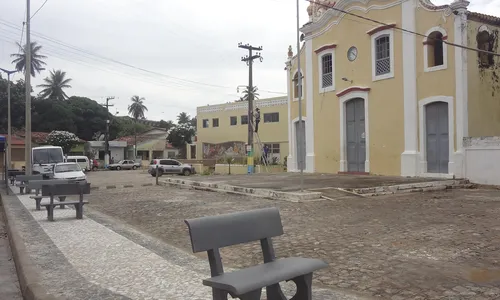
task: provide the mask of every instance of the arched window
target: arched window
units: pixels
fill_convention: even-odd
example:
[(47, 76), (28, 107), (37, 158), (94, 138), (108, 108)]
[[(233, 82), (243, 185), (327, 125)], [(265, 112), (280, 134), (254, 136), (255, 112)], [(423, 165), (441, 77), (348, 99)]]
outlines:
[(443, 65), (444, 61), (443, 44), (443, 34), (437, 31), (433, 31), (428, 37), (427, 44), (428, 49), (427, 53), (428, 67), (432, 67), (439, 66)]
[[(300, 72), (296, 72), (293, 78), (294, 94), (293, 93), (294, 98), (298, 98), (299, 96), (299, 94), (302, 98), (303, 83), (299, 89), (299, 73)], [(301, 80), (302, 78), (302, 76), (300, 76)]]
[[(477, 49), (482, 50), (493, 52), (494, 42), (495, 42), (494, 35), (492, 35), (487, 27), (483, 25), (479, 28), (478, 33), (476, 37), (477, 43)], [(479, 65), (485, 67), (491, 67), (494, 63), (494, 59), (493, 55), (488, 53), (482, 52), (478, 52)]]
[(439, 27), (434, 27), (427, 31), (426, 36), (423, 41), (424, 47), (424, 68), (425, 72), (441, 70), (447, 68), (447, 45), (445, 41), (447, 40), (447, 33), (443, 28)]

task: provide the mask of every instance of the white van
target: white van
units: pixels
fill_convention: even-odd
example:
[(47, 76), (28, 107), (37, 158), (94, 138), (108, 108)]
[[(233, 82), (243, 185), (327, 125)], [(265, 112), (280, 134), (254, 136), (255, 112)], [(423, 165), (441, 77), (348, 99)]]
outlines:
[(89, 161), (88, 157), (84, 156), (68, 156), (66, 160), (66, 162), (74, 162), (78, 164), (84, 172), (90, 171), (91, 169), (90, 161)]

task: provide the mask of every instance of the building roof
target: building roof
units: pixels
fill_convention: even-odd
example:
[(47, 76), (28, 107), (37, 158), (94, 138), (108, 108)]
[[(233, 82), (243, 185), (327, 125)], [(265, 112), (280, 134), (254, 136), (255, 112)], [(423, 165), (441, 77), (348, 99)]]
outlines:
[(476, 21), (481, 22), (487, 23), (493, 25), (500, 25), (500, 18), (495, 16), (485, 14), (469, 11), (467, 14), (468, 19)]
[[(25, 143), (24, 139), (22, 139), (14, 135), (12, 135), (11, 141), (12, 145), (25, 145)], [(5, 138), (5, 139), (9, 138), (7, 134), (0, 134), (0, 136), (6, 137)]]

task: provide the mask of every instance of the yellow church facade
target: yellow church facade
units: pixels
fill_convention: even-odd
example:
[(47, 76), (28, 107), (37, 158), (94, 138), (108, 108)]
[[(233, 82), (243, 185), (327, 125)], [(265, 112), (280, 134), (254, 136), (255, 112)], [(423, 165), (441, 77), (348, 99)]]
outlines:
[[(499, 57), (491, 53), (497, 53), (499, 18), (472, 12), (467, 9), (469, 2), (457, 0), (449, 5), (436, 6), (428, 0), (350, 0), (331, 1), (315, 0), (307, 7), (310, 19), (301, 29), (304, 41), (299, 54), (302, 76), (299, 76), (297, 56), (289, 49), (286, 71), (288, 86), (289, 144), (288, 171), (299, 171), (302, 160), (305, 172), (371, 174), (434, 177), (463, 177), (465, 164), (462, 140), (468, 136), (500, 135), (500, 109), (498, 76)], [(305, 130), (299, 124), (299, 94), (302, 99), (302, 114)], [(301, 152), (297, 147), (297, 139), (305, 142), (305, 151)], [(302, 90), (298, 84), (300, 79), (302, 83)]]

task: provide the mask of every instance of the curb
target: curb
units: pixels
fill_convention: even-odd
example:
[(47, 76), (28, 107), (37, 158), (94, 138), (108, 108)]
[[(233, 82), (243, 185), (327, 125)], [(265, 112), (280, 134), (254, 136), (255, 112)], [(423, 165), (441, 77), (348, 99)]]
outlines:
[(61, 298), (48, 294), (40, 283), (39, 274), (35, 265), (31, 260), (25, 246), (25, 244), (15, 225), (15, 221), (13, 217), (9, 215), (9, 211), (6, 207), (6, 203), (8, 207), (8, 202), (2, 199), (6, 196), (0, 194), (0, 200), (3, 212), (5, 216), (7, 233), (9, 238), (12, 254), (15, 264), (18, 278), (21, 292), (24, 300), (61, 300)]
[(298, 192), (285, 192), (266, 189), (254, 188), (248, 188), (237, 186), (207, 182), (201, 182), (188, 180), (169, 178), (164, 179), (166, 180), (159, 181), (164, 185), (168, 184), (177, 187), (181, 186), (188, 187), (193, 189), (214, 191), (245, 195), (278, 200), (282, 200), (294, 202), (302, 202), (317, 201), (321, 200), (322, 192), (306, 192), (302, 193)]
[(155, 184), (151, 183), (142, 183), (144, 184), (140, 184), (132, 185), (134, 184), (116, 185), (98, 186), (92, 186), (92, 184), (90, 190), (98, 190), (117, 189), (130, 188), (137, 187), (152, 186)]

